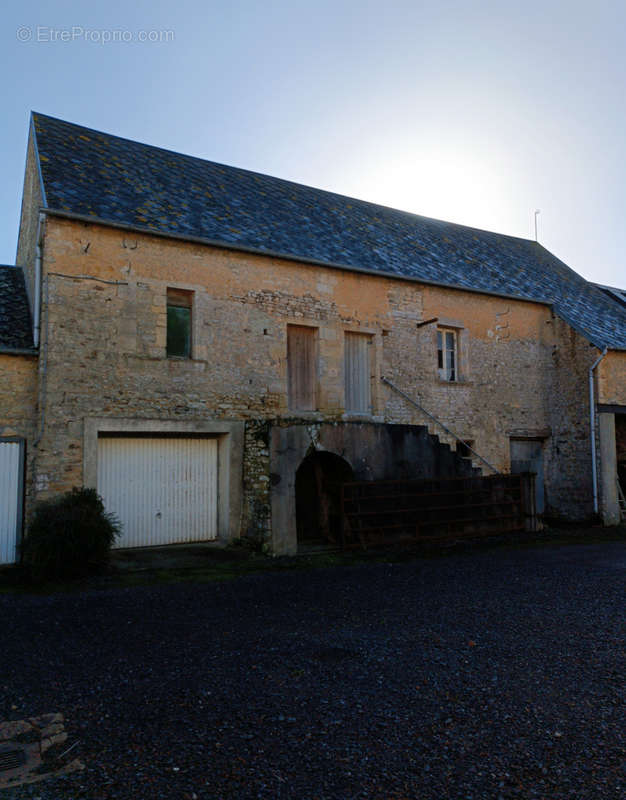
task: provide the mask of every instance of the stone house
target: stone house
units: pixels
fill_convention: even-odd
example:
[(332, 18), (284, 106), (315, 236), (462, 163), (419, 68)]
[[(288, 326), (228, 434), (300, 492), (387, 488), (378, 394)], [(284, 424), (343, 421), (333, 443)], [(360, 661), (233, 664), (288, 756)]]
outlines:
[(554, 517), (584, 519), (598, 510), (608, 524), (618, 522), (617, 462), (624, 457), (626, 409), (626, 310), (618, 298), (583, 279), (537, 243), (431, 219), (122, 139), (35, 113), (30, 128), (16, 266), (0, 268), (0, 520), (1, 562), (14, 559), (16, 534), (34, 502), (79, 485), (95, 486), (125, 523), (123, 546), (254, 536), (276, 554), (296, 552), (298, 541), (316, 536), (315, 500), (320, 481), (466, 475), (480, 469), (536, 471), (539, 509)]

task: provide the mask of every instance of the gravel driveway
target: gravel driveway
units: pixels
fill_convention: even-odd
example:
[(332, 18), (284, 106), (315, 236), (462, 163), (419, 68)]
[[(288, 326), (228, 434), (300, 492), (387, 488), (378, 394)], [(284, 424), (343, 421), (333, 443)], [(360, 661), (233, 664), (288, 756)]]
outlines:
[(626, 627), (625, 622), (626, 544), (605, 543), (464, 554), (392, 565), (376, 564), (302, 572), (257, 574), (223, 583), (163, 585), (50, 596), (0, 596), (0, 719), (19, 719), (48, 712), (65, 713), (68, 733), (86, 767), (84, 771), (7, 792), (8, 797), (117, 799), (286, 798), (421, 798), (549, 798), (626, 798)]

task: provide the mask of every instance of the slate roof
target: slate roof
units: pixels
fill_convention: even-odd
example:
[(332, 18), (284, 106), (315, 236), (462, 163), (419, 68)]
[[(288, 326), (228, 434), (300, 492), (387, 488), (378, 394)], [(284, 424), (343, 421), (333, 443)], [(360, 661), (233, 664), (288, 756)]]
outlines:
[(342, 267), (366, 270), (553, 303), (556, 312), (595, 345), (626, 350), (626, 311), (536, 242), (475, 229), (404, 212), (241, 169), (215, 163), (153, 147), (35, 113), (33, 119), (46, 207), (161, 232), (205, 239), (217, 243)]
[(0, 266), (0, 350), (7, 349), (11, 350), (32, 349), (33, 344), (30, 312), (22, 268), (11, 266)]
[(593, 284), (597, 287), (605, 294), (613, 300), (626, 308), (626, 290), (615, 287), (613, 287), (597, 284)]

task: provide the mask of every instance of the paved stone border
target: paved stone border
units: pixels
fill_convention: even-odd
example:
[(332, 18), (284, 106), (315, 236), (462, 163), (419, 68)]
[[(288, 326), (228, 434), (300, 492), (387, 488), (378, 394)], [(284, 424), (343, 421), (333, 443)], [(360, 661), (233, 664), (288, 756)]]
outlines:
[(73, 746), (65, 747), (68, 737), (64, 729), (64, 716), (60, 713), (50, 713), (24, 720), (8, 721), (0, 722), (0, 765), (4, 757), (6, 763), (15, 762), (15, 767), (0, 770), (0, 788), (36, 782), (52, 775), (63, 774), (85, 768), (81, 761), (75, 758), (69, 761), (63, 757), (70, 752)]

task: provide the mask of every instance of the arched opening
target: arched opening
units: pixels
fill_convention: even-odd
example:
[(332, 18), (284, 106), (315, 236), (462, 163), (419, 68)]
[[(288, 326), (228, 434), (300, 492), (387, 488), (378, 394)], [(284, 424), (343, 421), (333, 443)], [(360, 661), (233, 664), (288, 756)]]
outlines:
[(339, 543), (341, 539), (341, 485), (354, 479), (352, 468), (344, 459), (330, 452), (317, 451), (304, 458), (296, 473), (296, 513), (298, 543)]

